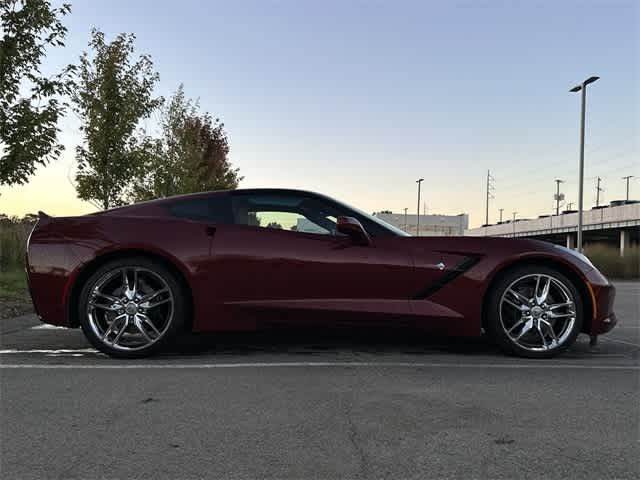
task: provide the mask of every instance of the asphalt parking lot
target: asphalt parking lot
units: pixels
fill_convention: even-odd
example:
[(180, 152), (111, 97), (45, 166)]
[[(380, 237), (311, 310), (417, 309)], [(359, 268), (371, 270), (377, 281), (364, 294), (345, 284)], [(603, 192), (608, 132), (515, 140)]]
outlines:
[(547, 362), (506, 357), (482, 339), (471, 341), (379, 336), (363, 332), (356, 337), (304, 335), (285, 337), (274, 334), (186, 338), (175, 352), (148, 360), (115, 361), (94, 351), (79, 331), (44, 327), (33, 315), (0, 322), (0, 479), (56, 479), (337, 478), (538, 478), (542, 479), (591, 478), (639, 479), (640, 473), (640, 283), (619, 283), (616, 309), (621, 324), (592, 348), (584, 335), (568, 353)]

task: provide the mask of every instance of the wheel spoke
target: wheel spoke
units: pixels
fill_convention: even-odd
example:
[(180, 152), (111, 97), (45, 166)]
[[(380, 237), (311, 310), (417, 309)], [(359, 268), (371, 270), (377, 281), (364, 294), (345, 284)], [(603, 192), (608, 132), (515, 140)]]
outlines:
[(126, 295), (129, 290), (129, 285), (126, 270), (126, 268), (123, 268), (121, 273), (122, 275), (122, 289), (124, 294)]
[(571, 301), (568, 302), (555, 304), (553, 304), (548, 306), (548, 307), (550, 310), (554, 310), (558, 308), (569, 307), (573, 307), (574, 303)]
[(144, 336), (148, 343), (152, 343), (154, 341), (153, 340), (146, 331), (139, 320), (135, 319), (137, 320), (134, 320), (134, 324), (138, 331)]
[(129, 276), (127, 273), (127, 269), (123, 267), (122, 274), (123, 292), (127, 299), (132, 300), (136, 294), (137, 290), (138, 276), (138, 272), (136, 268), (132, 268), (133, 272), (133, 283), (130, 282)]
[(549, 348), (545, 337), (544, 333), (543, 333), (539, 323), (538, 322), (537, 329), (537, 330), (542, 340), (542, 346), (544, 349), (548, 349)]
[(97, 290), (92, 293), (93, 297), (100, 297), (105, 299), (111, 302), (112, 303), (116, 303), (120, 301), (120, 299), (114, 296), (105, 294)]
[(521, 338), (533, 328), (533, 321), (534, 320), (530, 319), (529, 320), (528, 319), (520, 332), (515, 338), (516, 341), (521, 339), (519, 338)]
[(511, 326), (507, 332), (509, 334), (510, 334), (518, 327), (524, 324), (529, 319), (523, 318), (521, 318), (521, 319), (514, 323), (515, 324)]
[(122, 336), (126, 330), (128, 326), (128, 322), (129, 321), (125, 320), (124, 324), (120, 330), (118, 332), (112, 343), (114, 346), (118, 344)]
[[(111, 343), (115, 344), (122, 334), (126, 328), (127, 324), (126, 320), (127, 316), (123, 314), (118, 316), (114, 318), (109, 327), (102, 336), (102, 340)], [(116, 335), (116, 337), (113, 342), (109, 342), (108, 337), (116, 331), (117, 324), (124, 319), (124, 325), (120, 329)]]
[(526, 306), (524, 305), (518, 305), (507, 298), (504, 298), (504, 302), (512, 306), (517, 309), (521, 312), (524, 310), (525, 310)]
[(528, 306), (529, 304), (529, 299), (520, 293), (513, 289), (509, 289), (507, 292), (509, 293), (518, 301), (524, 306)]
[[(169, 293), (169, 290), (166, 288), (164, 288), (148, 294), (144, 296), (140, 299), (140, 304), (147, 302), (164, 293)], [(147, 308), (152, 308), (150, 307), (144, 307)]]
[(138, 314), (138, 317), (141, 323), (141, 324), (145, 324), (149, 326), (154, 332), (157, 338), (161, 335), (160, 331), (157, 329), (149, 317), (143, 314)]
[[(547, 277), (539, 276), (537, 280), (535, 295), (536, 295), (536, 301), (538, 305), (546, 302), (549, 292), (551, 284), (551, 278)], [(538, 295), (540, 285), (542, 282), (542, 292)]]
[(554, 318), (552, 319), (561, 318), (574, 317), (576, 313), (572, 312), (562, 313), (557, 313), (549, 312), (548, 315), (549, 318)]
[(173, 301), (169, 298), (161, 300), (160, 300), (154, 303), (152, 303), (146, 302), (140, 305), (143, 308), (147, 309), (151, 309), (156, 307), (165, 303), (167, 303)]
[(137, 294), (138, 278), (138, 270), (134, 268), (133, 270), (134, 274), (133, 279), (133, 285), (131, 289), (132, 293), (132, 298)]
[(120, 310), (121, 307), (118, 305), (107, 305), (95, 302), (93, 300), (89, 302), (89, 306), (100, 309), (110, 311), (116, 311)]
[(557, 345), (558, 341), (558, 340), (554, 330), (552, 324), (547, 321), (543, 320), (541, 320), (541, 324), (546, 326), (549, 331), (550, 335), (552, 339), (552, 343), (551, 346)]

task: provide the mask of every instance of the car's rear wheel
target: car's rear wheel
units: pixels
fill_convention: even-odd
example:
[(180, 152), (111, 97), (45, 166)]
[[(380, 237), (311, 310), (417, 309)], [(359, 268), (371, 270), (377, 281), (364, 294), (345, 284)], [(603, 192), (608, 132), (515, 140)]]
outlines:
[(185, 298), (180, 284), (172, 273), (163, 264), (144, 257), (130, 257), (115, 260), (107, 263), (95, 271), (88, 279), (83, 287), (79, 298), (78, 313), (82, 330), (90, 342), (99, 350), (113, 357), (128, 358), (138, 358), (148, 356), (163, 349), (181, 332), (186, 312)]
[(503, 350), (516, 355), (531, 358), (550, 358), (565, 350), (574, 343), (582, 328), (584, 310), (581, 296), (575, 285), (564, 275), (554, 269), (544, 266), (527, 265), (510, 270), (498, 280), (489, 293), (486, 315), (486, 325), (488, 333)]

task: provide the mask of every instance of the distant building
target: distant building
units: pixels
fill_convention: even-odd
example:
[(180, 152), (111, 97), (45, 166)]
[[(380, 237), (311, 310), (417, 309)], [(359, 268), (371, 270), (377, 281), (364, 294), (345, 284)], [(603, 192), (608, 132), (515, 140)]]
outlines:
[[(463, 213), (458, 215), (420, 215), (419, 221), (420, 225), (420, 236), (462, 236), (469, 225), (469, 215)], [(418, 215), (414, 214), (409, 214), (405, 216), (403, 213), (391, 213), (388, 211), (374, 213), (374, 216), (414, 236), (418, 235), (417, 234)]]

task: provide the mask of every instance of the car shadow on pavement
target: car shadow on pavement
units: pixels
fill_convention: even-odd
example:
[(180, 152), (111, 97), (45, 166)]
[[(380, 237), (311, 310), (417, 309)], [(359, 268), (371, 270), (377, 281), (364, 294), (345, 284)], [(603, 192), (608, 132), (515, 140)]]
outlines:
[(484, 355), (493, 356), (502, 354), (486, 337), (469, 338), (439, 337), (402, 333), (352, 331), (348, 332), (305, 331), (289, 332), (268, 331), (246, 333), (188, 334), (179, 339), (175, 346), (162, 356), (184, 356), (208, 354), (223, 355), (256, 355), (273, 354), (309, 356), (330, 354), (369, 355), (386, 355), (395, 354), (423, 356), (439, 354), (472, 355)]

